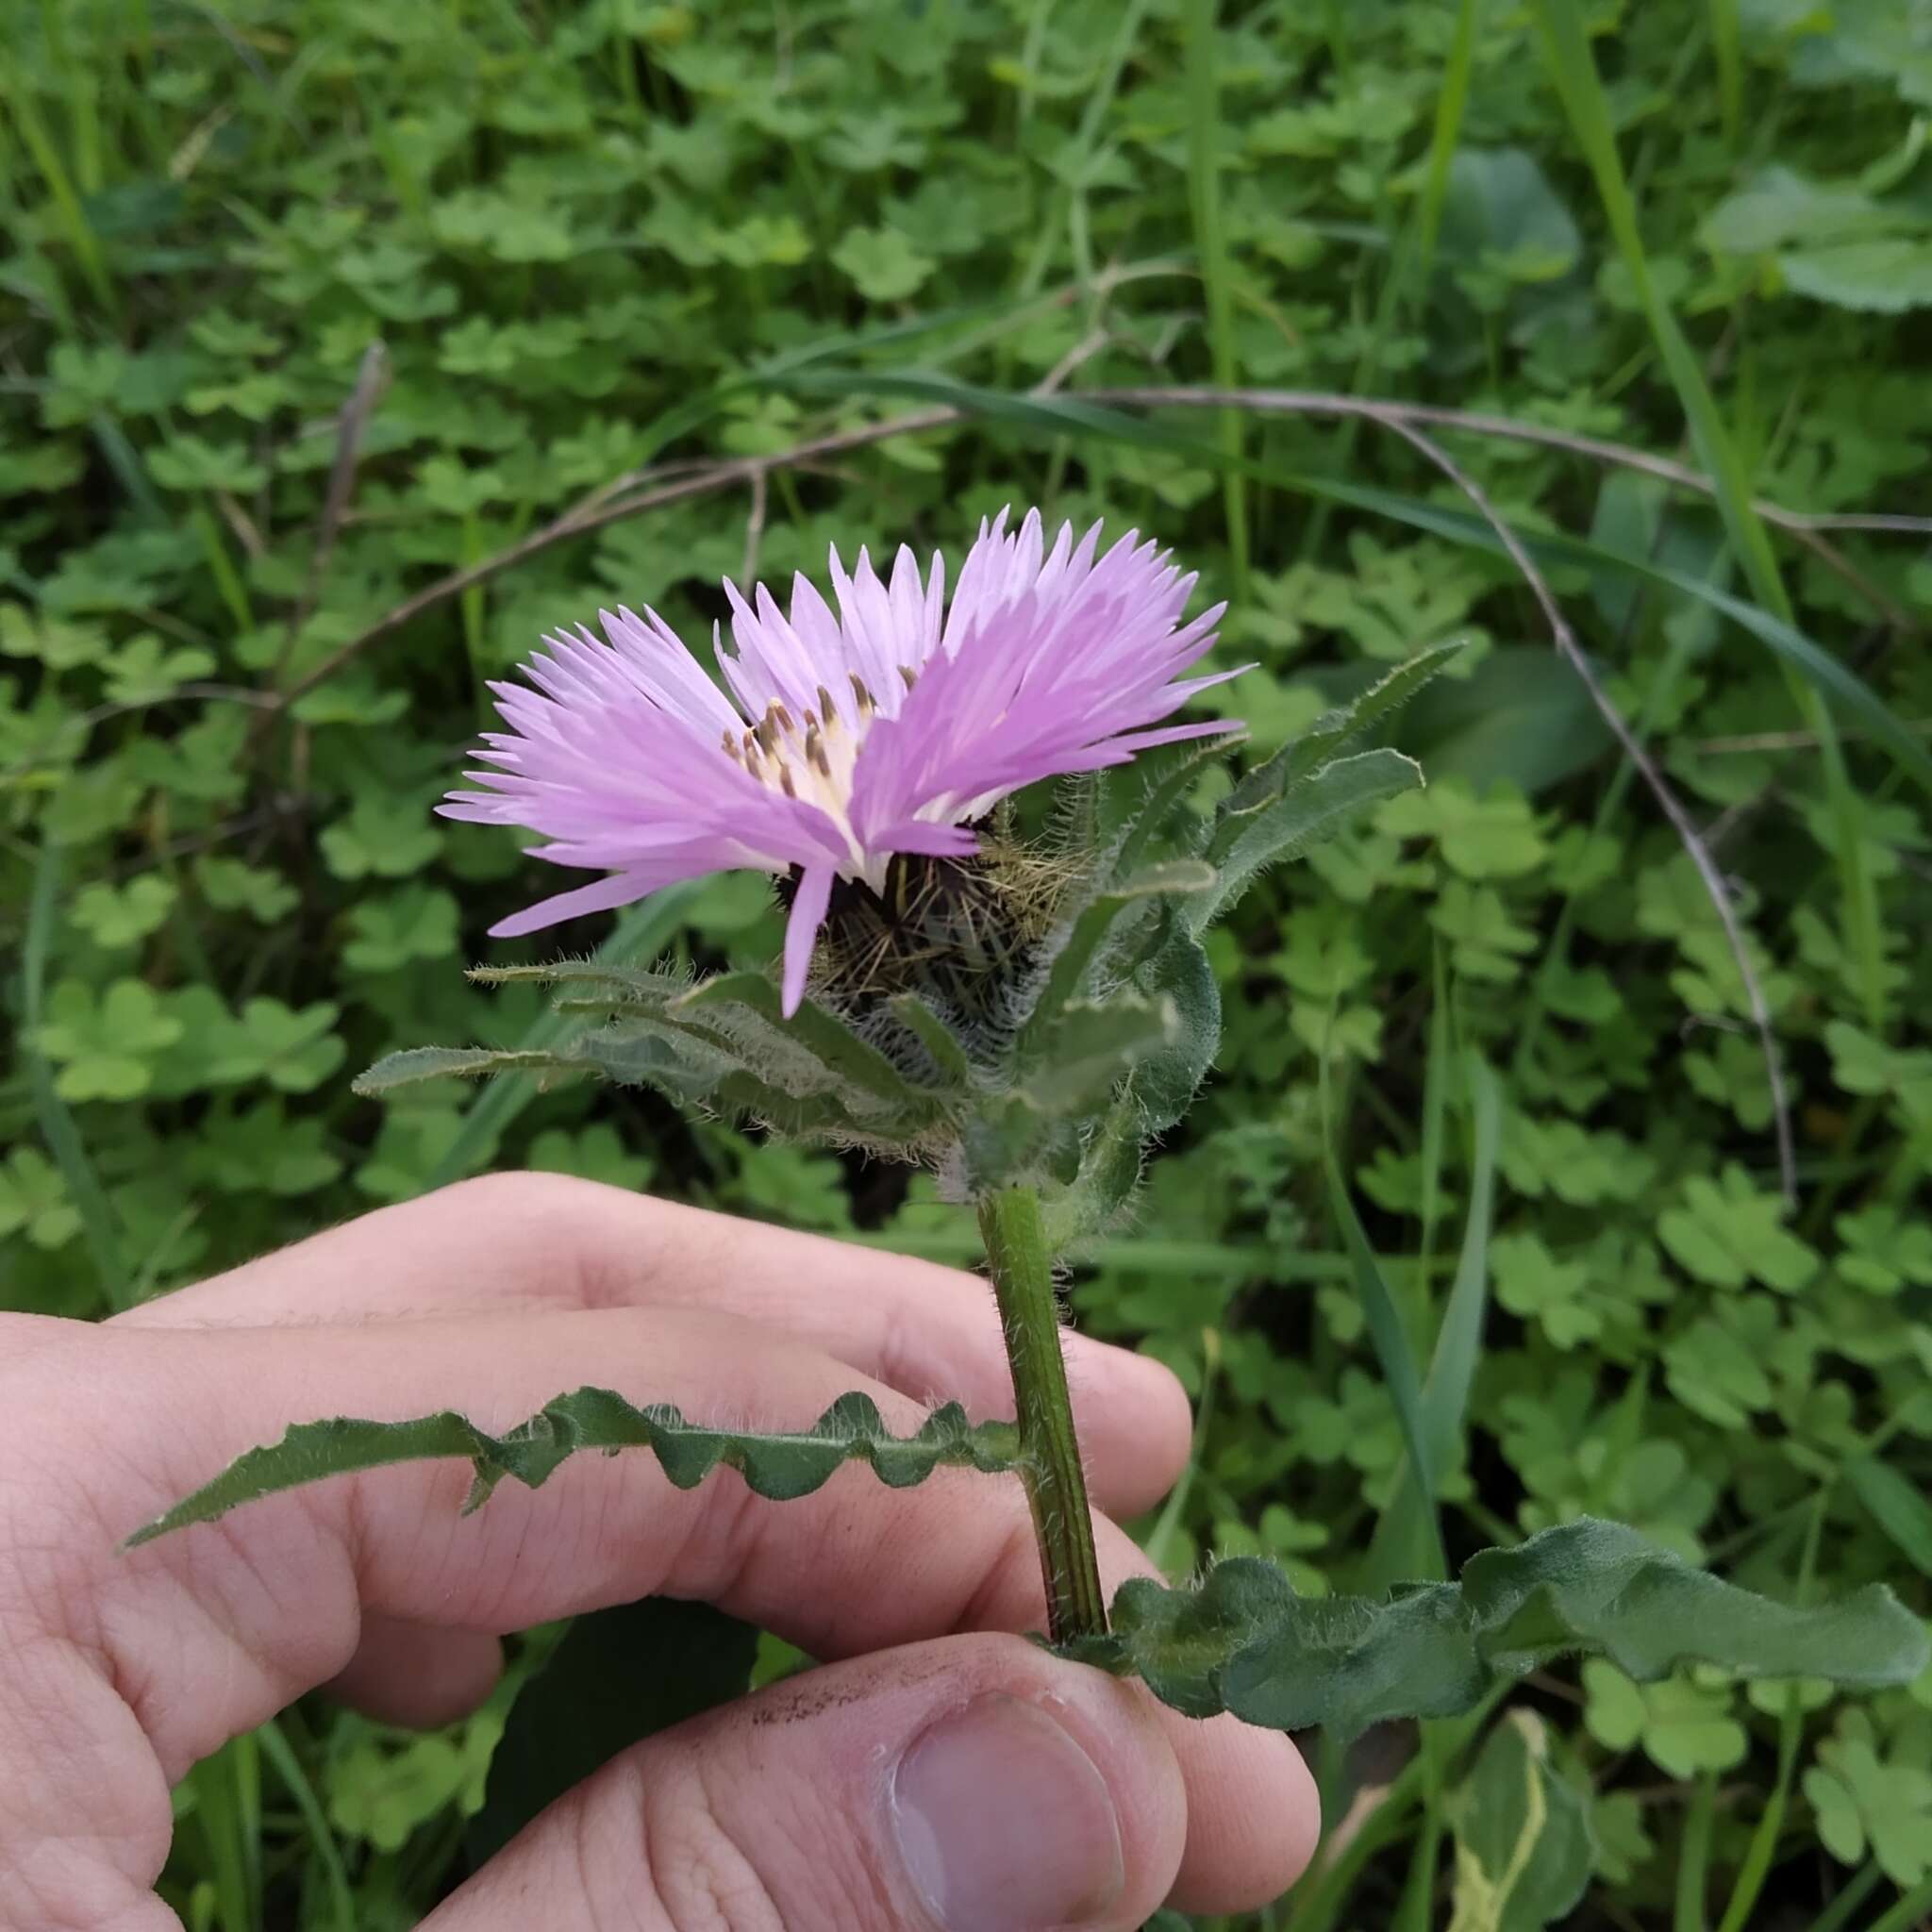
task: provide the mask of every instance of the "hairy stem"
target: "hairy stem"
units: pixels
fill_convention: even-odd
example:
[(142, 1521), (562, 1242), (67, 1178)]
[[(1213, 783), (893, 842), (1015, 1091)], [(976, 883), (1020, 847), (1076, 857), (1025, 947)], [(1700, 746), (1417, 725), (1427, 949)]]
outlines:
[(1086, 1484), (1072, 1411), (1060, 1336), (1058, 1306), (1038, 1197), (1031, 1187), (1008, 1187), (979, 1199), (979, 1224), (1004, 1328), (1017, 1407), (1021, 1468), (1039, 1543), (1049, 1612), (1049, 1634), (1056, 1643), (1107, 1631), (1107, 1618)]

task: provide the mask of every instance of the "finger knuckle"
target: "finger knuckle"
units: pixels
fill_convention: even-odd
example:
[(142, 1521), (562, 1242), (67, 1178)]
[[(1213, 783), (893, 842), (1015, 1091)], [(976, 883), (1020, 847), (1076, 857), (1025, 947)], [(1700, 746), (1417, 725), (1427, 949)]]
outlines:
[(531, 1170), (512, 1170), (472, 1177), (453, 1184), (442, 1196), (471, 1220), (512, 1226), (535, 1222), (546, 1224), (555, 1220), (568, 1221), (610, 1191), (603, 1184), (570, 1174)]
[(545, 1263), (531, 1284), (541, 1298), (571, 1307), (594, 1308), (625, 1304), (641, 1265), (634, 1248), (640, 1230), (639, 1197), (606, 1184), (560, 1173), (513, 1171), (480, 1176), (456, 1184), (448, 1192), (451, 1203), (470, 1224), (500, 1228)]

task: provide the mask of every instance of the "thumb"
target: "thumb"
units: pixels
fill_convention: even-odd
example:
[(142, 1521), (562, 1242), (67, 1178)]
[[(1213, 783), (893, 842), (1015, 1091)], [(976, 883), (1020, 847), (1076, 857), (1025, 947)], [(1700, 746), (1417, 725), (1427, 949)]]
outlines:
[(425, 1932), (524, 1932), (529, 1925), (649, 1928), (649, 1932), (1042, 1932), (1138, 1927), (1161, 1903), (1179, 1865), (1186, 1831), (1185, 1791), (1177, 1761), (1149, 1702), (1127, 1685), (1006, 1636), (970, 1636), (922, 1644), (813, 1672), (664, 1733), (622, 1756), (553, 1806), (425, 1922)]

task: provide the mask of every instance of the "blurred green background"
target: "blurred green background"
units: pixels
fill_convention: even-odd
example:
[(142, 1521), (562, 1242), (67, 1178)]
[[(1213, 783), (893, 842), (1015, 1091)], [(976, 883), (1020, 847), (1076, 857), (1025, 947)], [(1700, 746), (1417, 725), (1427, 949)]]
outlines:
[[(549, 886), (510, 838), (429, 816), (479, 722), (480, 683), (603, 602), (650, 602), (693, 640), (724, 609), (717, 580), (823, 570), (827, 543), (958, 547), (1005, 503), (1158, 534), (1232, 605), (1223, 653), (1262, 665), (1230, 690), (1263, 751), (1420, 644), (1459, 634), (1477, 645), (1400, 725), (1431, 786), (1253, 893), (1213, 942), (1230, 1018), (1221, 1069), (1124, 1233), (1076, 1275), (1080, 1319), (1178, 1367), (1203, 1416), (1186, 1488), (1144, 1534), (1177, 1574), (1211, 1552), (1270, 1552), (1309, 1591), (1364, 1586), (1400, 1443), (1321, 1180), (1328, 1133), (1421, 1351), (1459, 1263), (1491, 1295), (1464, 1444), (1444, 1502), (1451, 1555), (1593, 1511), (1786, 1598), (1882, 1579), (1932, 1603), (1932, 1029), (1928, 525), (1932, 400), (1932, 17), (1922, 0), (890, 0), (722, 5), (7, 0), (0, 11), (0, 910), (9, 1041), (0, 1071), (0, 1307), (92, 1317), (375, 1205), (495, 1164), (549, 1168), (961, 1260), (971, 1239), (924, 1180), (688, 1121), (647, 1093), (451, 1090), (380, 1108), (347, 1082), (381, 1052), (433, 1041), (517, 1041), (542, 1020), (530, 990), (468, 988), (458, 965), (604, 943), (608, 919), (503, 947), (484, 928)], [(1338, 1831), (1272, 1927), (1538, 1927), (1589, 1873), (1579, 1926), (1905, 1930), (1932, 1911), (1932, 1684), (1857, 1701), (1698, 1676), (1642, 1690), (1603, 1662), (1530, 1679), (1505, 1732), (1548, 1753), (1563, 1841), (1471, 1723), (1401, 1729), (1326, 1767)], [(165, 1889), (194, 1928), (408, 1926), (452, 1880), (515, 1681), (478, 1720), (424, 1739), (308, 1707), (193, 1774)], [(1522, 577), (1444, 471), (1386, 426), (1310, 413), (1307, 392), (1405, 399), (1508, 421), (1423, 426), (1527, 540), (1607, 694), (1655, 758), (1726, 878), (1783, 1068), (1779, 1109), (1743, 973), (1681, 840), (1599, 718)], [(622, 945), (762, 964), (780, 936), (767, 884), (738, 876), (663, 895), (624, 921)], [(1561, 1883), (1480, 1906), (1481, 1832), (1514, 1829)], [(1120, 392), (1184, 384), (1258, 391), (1237, 406), (1156, 409)], [(1595, 438), (1689, 467), (1688, 482), (1606, 458)], [(527, 551), (459, 591), (452, 573)]]

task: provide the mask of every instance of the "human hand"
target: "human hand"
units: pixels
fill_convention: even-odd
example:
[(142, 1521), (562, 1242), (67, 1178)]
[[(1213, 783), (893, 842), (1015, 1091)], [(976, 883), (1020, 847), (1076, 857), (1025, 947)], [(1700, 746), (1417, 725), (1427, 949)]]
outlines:
[[(480, 1179), (364, 1219), (101, 1324), (0, 1316), (0, 1407), (9, 1428), (0, 1499), (0, 1927), (156, 1932), (175, 1923), (150, 1890), (168, 1854), (171, 1786), (196, 1761), (318, 1685), (390, 1722), (436, 1724), (476, 1707), (498, 1674), (501, 1633), (654, 1592), (707, 1599), (834, 1662), (645, 1741), (556, 1804), (425, 1922), (443, 1932), (544, 1926), (643, 1926), (669, 1932), (1001, 1932), (1137, 1925), (1162, 1902), (1215, 1913), (1262, 1903), (1299, 1875), (1317, 1830), (1312, 1782), (1290, 1740), (1233, 1722), (1181, 1719), (1135, 1686), (1056, 1658), (1014, 1635), (1044, 1621), (1036, 1544), (1019, 1484), (953, 1470), (899, 1492), (847, 1473), (808, 1499), (771, 1507), (727, 1475), (679, 1492), (645, 1456), (575, 1458), (538, 1492), (507, 1486), (483, 1515), (461, 1519), (462, 1464), (397, 1467), (288, 1493), (127, 1554), (120, 1540), (239, 1454), (294, 1422), (347, 1412), (389, 1420), (453, 1407), (495, 1431), (587, 1381), (676, 1404), (693, 1416), (809, 1421), (848, 1388), (865, 1388), (895, 1429), (916, 1423), (930, 1398), (958, 1396), (976, 1417), (1012, 1409), (996, 1318), (985, 1285), (958, 1273), (549, 1175)], [(1188, 1406), (1165, 1370), (1127, 1352), (1070, 1337), (1069, 1368), (1097, 1507), (1127, 1515), (1168, 1489), (1188, 1454)], [(1107, 1587), (1149, 1567), (1128, 1538), (1108, 1521), (1096, 1524)]]

